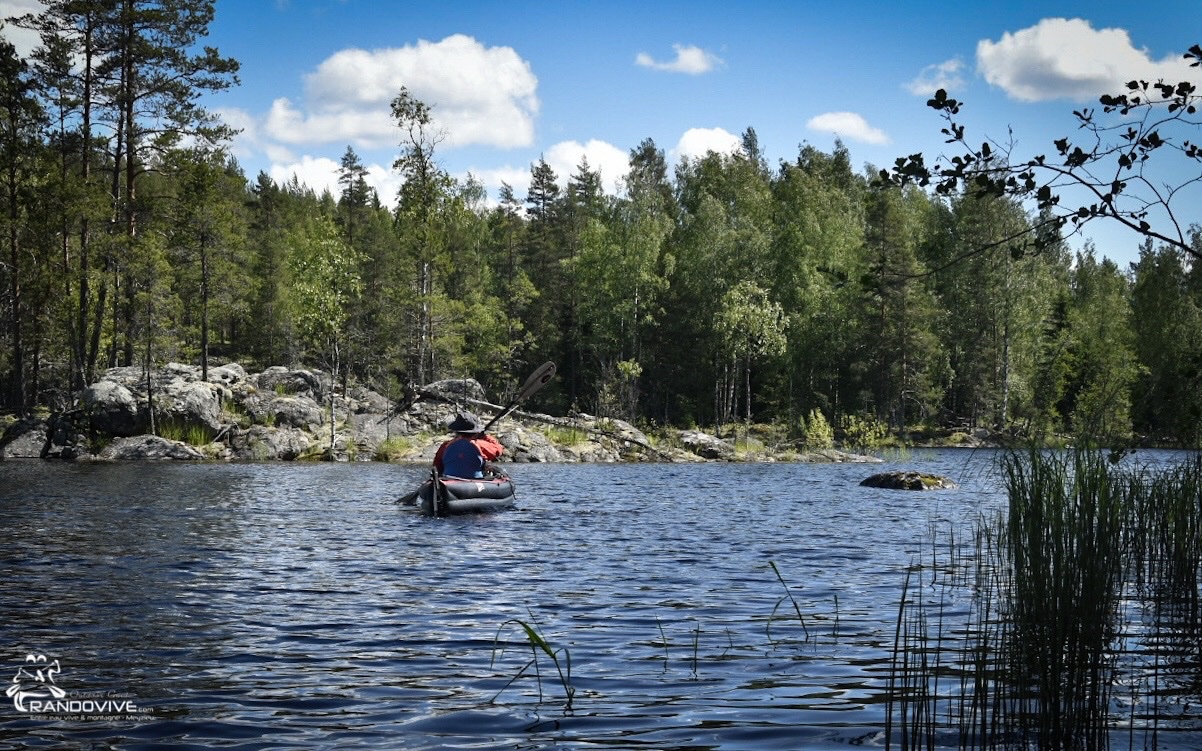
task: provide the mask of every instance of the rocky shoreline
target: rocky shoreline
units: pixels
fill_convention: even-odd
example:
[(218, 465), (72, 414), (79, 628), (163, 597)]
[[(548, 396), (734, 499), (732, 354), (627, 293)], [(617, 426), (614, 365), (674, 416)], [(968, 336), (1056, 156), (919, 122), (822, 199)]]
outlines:
[[(0, 459), (42, 458), (81, 462), (151, 460), (216, 461), (306, 460), (428, 462), (447, 435), (446, 426), (458, 409), (467, 408), (487, 418), (504, 408), (488, 401), (479, 384), (472, 380), (451, 380), (428, 384), (402, 409), (386, 397), (365, 387), (336, 388), (326, 372), (276, 366), (254, 374), (233, 363), (210, 368), (205, 381), (198, 366), (172, 363), (146, 374), (141, 367), (112, 368), (81, 393), (77, 408), (69, 412), (22, 419), (9, 425), (0, 439)], [(669, 462), (752, 461), (877, 462), (878, 458), (839, 451), (739, 451), (731, 441), (696, 430), (679, 431), (655, 441), (627, 422), (581, 414), (559, 417), (515, 410), (493, 429), (511, 462)]]

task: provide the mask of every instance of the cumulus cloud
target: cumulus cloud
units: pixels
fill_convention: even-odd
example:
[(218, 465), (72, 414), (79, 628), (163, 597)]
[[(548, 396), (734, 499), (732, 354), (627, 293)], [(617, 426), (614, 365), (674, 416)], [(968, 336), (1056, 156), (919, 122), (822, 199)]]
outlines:
[(268, 174), (276, 184), (289, 183), (295, 175), (299, 183), (313, 189), (318, 195), (327, 190), (337, 197), (339, 190), (337, 183), (338, 162), (328, 158), (305, 155), (301, 159), (288, 163), (276, 163), (271, 166)]
[(850, 140), (879, 145), (890, 143), (890, 139), (885, 132), (870, 125), (861, 115), (851, 112), (830, 112), (813, 117), (806, 124), (807, 128), (817, 131), (833, 133), (843, 138)]
[(603, 141), (593, 139), (584, 144), (574, 141), (559, 142), (546, 151), (543, 157), (559, 178), (560, 185), (564, 186), (577, 169), (582, 159), (586, 159), (590, 170), (600, 173), (604, 190), (608, 193), (615, 194), (619, 191), (621, 182), (629, 168), (629, 158), (627, 152)]
[[(555, 144), (545, 151), (542, 157), (556, 174), (558, 185), (564, 189), (583, 159), (587, 160), (589, 169), (601, 175), (603, 191), (616, 195), (629, 168), (628, 153), (606, 142), (594, 139), (582, 144), (577, 141), (566, 141)], [(482, 170), (471, 170), (470, 174), (480, 182), (492, 195), (496, 195), (503, 183), (507, 183), (519, 200), (524, 199), (529, 189), (531, 165), (521, 167), (507, 166)]]
[[(469, 173), (486, 188), (490, 196), (497, 196), (503, 183), (508, 184), (511, 188), (515, 197), (520, 201), (524, 200), (528, 190), (531, 176), (529, 166), (522, 167), (504, 166), (503, 167), (480, 170), (473, 169)], [(463, 174), (460, 178), (467, 178)]]
[(964, 66), (964, 62), (957, 57), (943, 62), (925, 67), (916, 78), (905, 84), (906, 90), (915, 95), (929, 97), (940, 89), (955, 91), (964, 85), (964, 81), (960, 74)]
[(264, 133), (283, 143), (305, 144), (345, 142), (365, 147), (391, 146), (399, 142), (399, 134), (391, 117), (390, 104), (402, 86), (432, 108), (433, 128), (444, 135), (446, 147), (481, 145), (508, 148), (530, 145), (534, 138), (534, 120), (540, 108), (536, 78), (527, 62), (510, 47), (487, 47), (467, 35), (455, 34), (437, 42), (422, 41), (405, 47), (375, 50), (347, 49), (330, 56), (306, 77), (305, 100), (303, 107), (286, 98), (276, 99), (264, 121)]
[[(13, 45), (19, 58), (28, 58), (35, 48), (40, 45), (40, 38), (36, 31), (22, 28), (9, 24), (4, 24), (3, 37)], [(0, 20), (27, 14), (40, 14), (45, 8), (45, 4), (36, 0), (3, 0), (0, 4)]]
[[(311, 189), (318, 195), (328, 190), (335, 197), (339, 196), (342, 187), (338, 184), (340, 166), (339, 162), (329, 158), (306, 155), (299, 158), (284, 159), (282, 153), (279, 159), (274, 162), (268, 172), (273, 181), (281, 185), (290, 182), (295, 175), (299, 183)], [(395, 201), (401, 182), (399, 176), (390, 170), (375, 164), (366, 164), (365, 180), (369, 186), (376, 190), (384, 204), (392, 205)]]
[(1041, 101), (1062, 98), (1085, 101), (1101, 94), (1119, 92), (1125, 82), (1132, 79), (1177, 81), (1198, 79), (1198, 71), (1190, 69), (1179, 52), (1157, 61), (1151, 58), (1147, 50), (1134, 47), (1126, 30), (1117, 28), (1094, 29), (1088, 21), (1080, 19), (1048, 18), (1031, 27), (1012, 33), (1005, 33), (999, 41), (981, 40), (977, 47), (977, 67), (988, 82), (1002, 89), (1012, 98), (1023, 101)]
[(636, 55), (635, 63), (640, 66), (662, 71), (696, 75), (706, 73), (723, 64), (722, 60), (715, 55), (697, 46), (674, 44), (673, 48), (676, 53), (675, 59), (667, 62), (657, 61), (650, 55), (642, 51)]
[(262, 151), (267, 146), (261, 138), (258, 119), (245, 110), (237, 108), (217, 108), (213, 113), (225, 124), (239, 131), (233, 138), (230, 145), (231, 151), (237, 158), (243, 158)]
[(670, 161), (677, 162), (684, 158), (691, 159), (704, 157), (710, 150), (717, 153), (730, 154), (736, 152), (743, 146), (741, 138), (721, 128), (692, 128), (685, 132), (678, 141), (676, 145), (669, 153)]

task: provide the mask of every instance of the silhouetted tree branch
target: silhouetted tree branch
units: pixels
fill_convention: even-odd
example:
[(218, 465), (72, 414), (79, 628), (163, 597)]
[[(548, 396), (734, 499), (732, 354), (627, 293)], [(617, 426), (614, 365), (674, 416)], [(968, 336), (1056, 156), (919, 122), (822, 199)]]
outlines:
[[(1026, 246), (1037, 251), (1063, 239), (1056, 230), (1071, 226), (1070, 235), (1079, 233), (1083, 226), (1099, 218), (1109, 218), (1139, 234), (1183, 251), (1195, 259), (1202, 260), (1202, 251), (1192, 238), (1200, 232), (1198, 224), (1185, 224), (1179, 208), (1190, 187), (1202, 184), (1202, 144), (1190, 139), (1202, 123), (1197, 117), (1199, 97), (1196, 84), (1186, 81), (1174, 84), (1133, 80), (1128, 82), (1124, 93), (1099, 97), (1100, 110), (1089, 108), (1073, 111), (1083, 135), (1077, 142), (1065, 137), (1054, 141), (1055, 156), (1039, 155), (1025, 161), (1015, 160), (1012, 145), (999, 146), (986, 141), (976, 148), (968, 139), (964, 126), (956, 121), (962, 104), (941, 88), (926, 104), (940, 113), (947, 125), (940, 131), (963, 152), (950, 157), (941, 156), (929, 167), (922, 152), (897, 159), (892, 169), (879, 171), (879, 180), (897, 185), (912, 184), (933, 188), (937, 195), (951, 195), (963, 189), (983, 195), (1007, 196), (1034, 201), (1041, 218), (1031, 225)], [(1170, 150), (1185, 159), (1185, 173), (1167, 182), (1157, 176), (1151, 157)], [(1193, 68), (1202, 66), (1202, 46), (1194, 44), (1184, 56)], [(1085, 194), (1084, 200), (1062, 201), (1062, 196)], [(1163, 158), (1155, 164), (1163, 171)]]

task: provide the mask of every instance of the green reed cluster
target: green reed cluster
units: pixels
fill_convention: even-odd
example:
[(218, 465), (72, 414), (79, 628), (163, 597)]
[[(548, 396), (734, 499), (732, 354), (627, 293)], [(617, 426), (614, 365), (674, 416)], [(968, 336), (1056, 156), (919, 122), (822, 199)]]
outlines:
[(1152, 744), (1169, 715), (1177, 721), (1202, 699), (1202, 644), (1198, 602), (1202, 544), (1202, 460), (1194, 458), (1165, 469), (1129, 468), (1096, 450), (1069, 452), (1036, 451), (1008, 454), (1001, 463), (1010, 502), (1005, 512), (977, 524), (971, 543), (954, 543), (942, 549), (932, 541), (932, 558), (914, 567), (905, 581), (898, 617), (890, 681), (887, 736), (904, 749), (933, 746), (935, 738), (955, 734), (960, 748), (1108, 749), (1121, 726), (1130, 747)]

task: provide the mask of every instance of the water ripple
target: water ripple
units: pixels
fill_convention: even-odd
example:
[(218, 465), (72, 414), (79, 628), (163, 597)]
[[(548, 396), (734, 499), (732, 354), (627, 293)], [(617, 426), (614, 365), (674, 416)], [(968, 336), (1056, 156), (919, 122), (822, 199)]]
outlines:
[[(852, 465), (523, 465), (512, 468), (520, 489), (517, 511), (472, 517), (426, 520), (392, 502), (425, 474), (421, 467), (378, 465), (68, 465), (15, 462), (0, 463), (0, 521), (9, 541), (0, 556), (6, 670), (13, 674), (27, 653), (59, 659), (64, 690), (123, 692), (149, 711), (140, 719), (31, 720), (10, 708), (0, 715), (0, 744), (118, 748), (577, 748), (594, 747), (789, 749), (882, 745), (882, 691), (901, 582), (932, 525), (956, 525), (1001, 502), (984, 453), (931, 452), (908, 461), (961, 479), (960, 491), (907, 495), (857, 487), (867, 469)], [(570, 674), (572, 701), (548, 655), (533, 652), (520, 623), (534, 627)]]

